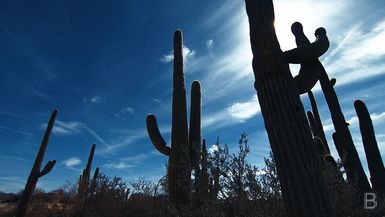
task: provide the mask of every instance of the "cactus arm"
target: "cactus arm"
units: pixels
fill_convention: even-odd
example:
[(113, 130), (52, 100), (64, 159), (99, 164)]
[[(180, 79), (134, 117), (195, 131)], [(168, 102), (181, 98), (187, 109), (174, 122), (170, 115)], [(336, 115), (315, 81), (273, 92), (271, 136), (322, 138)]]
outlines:
[(330, 44), (328, 38), (326, 34), (326, 30), (323, 27), (319, 28), (315, 31), (316, 39), (316, 41), (312, 43), (308, 44), (305, 44), (296, 48), (284, 52), (284, 56), (286, 60), (290, 63), (302, 63), (308, 61), (312, 61), (316, 59), (325, 53), (328, 49)]
[(191, 95), (190, 116), (189, 139), (191, 165), (194, 167), (198, 164), (200, 159), (201, 129), (201, 90), (199, 81), (194, 81), (191, 86)]
[[(325, 44), (318, 41), (314, 42), (313, 44), (309, 41), (305, 34), (304, 35), (302, 24), (298, 22), (292, 23), (291, 29), (296, 41), (297, 47), (295, 53), (293, 50), (285, 52), (284, 51), (284, 55), (291, 64), (292, 58), (297, 58), (296, 61), (301, 64), (300, 69), (298, 75), (293, 78), (301, 95), (311, 90), (314, 86), (318, 80), (320, 72), (320, 64), (321, 64), (318, 60), (318, 53), (319, 45), (323, 49), (328, 49), (329, 43), (327, 44), (327, 48), (321, 46)], [(317, 41), (319, 38), (325, 38), (328, 43), (325, 30), (325, 37), (317, 37)], [(320, 28), (316, 30), (316, 34), (320, 34), (320, 29), (324, 28)], [(304, 50), (304, 48), (309, 48), (309, 50)], [(293, 57), (289, 55), (295, 55)]]
[(169, 156), (171, 152), (171, 148), (167, 146), (165, 141), (162, 137), (159, 131), (159, 130), (155, 116), (151, 114), (150, 113), (147, 117), (146, 121), (147, 127), (147, 131), (150, 138), (150, 139), (157, 150), (161, 153), (167, 156)]
[(359, 124), (366, 157), (367, 158), (368, 166), (370, 173), (372, 186), (375, 192), (379, 193), (382, 197), (385, 193), (385, 169), (377, 143), (374, 130), (372, 121), (368, 110), (364, 102), (360, 100), (355, 100), (354, 105), (359, 121)]
[(56, 160), (52, 160), (48, 162), (47, 163), (43, 169), (39, 174), (39, 177), (41, 177), (49, 173), (53, 168), (56, 162)]

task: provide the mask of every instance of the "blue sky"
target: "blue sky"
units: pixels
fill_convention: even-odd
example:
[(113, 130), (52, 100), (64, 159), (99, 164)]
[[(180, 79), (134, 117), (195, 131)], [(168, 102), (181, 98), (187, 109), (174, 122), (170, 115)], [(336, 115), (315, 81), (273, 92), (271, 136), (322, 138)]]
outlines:
[[(39, 180), (38, 187), (48, 191), (63, 186), (66, 181), (75, 183), (86, 163), (91, 143), (97, 144), (93, 167), (99, 166), (102, 172), (110, 176), (118, 175), (126, 180), (132, 180), (141, 177), (156, 181), (164, 174), (167, 158), (156, 151), (147, 136), (145, 118), (148, 113), (153, 113), (157, 116), (162, 134), (169, 142), (171, 121), (172, 38), (174, 29), (181, 28), (184, 34), (184, 45), (186, 82), (188, 94), (192, 80), (200, 80), (202, 85), (203, 115), (202, 135), (211, 145), (219, 135), (222, 144), (228, 143), (231, 151), (236, 151), (240, 132), (247, 131), (251, 150), (249, 161), (259, 167), (263, 167), (263, 158), (270, 150), (253, 84), (253, 78), (247, 18), (243, 1), (226, 0), (162, 1), (117, 1), (1, 1), (0, 9), (0, 191), (16, 192), (23, 188), (37, 151), (48, 118), (53, 108), (59, 108), (57, 120), (44, 161), (56, 159), (57, 163), (51, 172)], [(327, 29), (331, 45), (328, 51), (321, 59), (330, 77), (337, 78), (336, 90), (366, 171), (367, 168), (353, 103), (356, 98), (365, 101), (372, 115), (378, 142), (384, 158), (385, 150), (385, 33), (385, 1), (343, 0), (336, 1), (328, 0), (275, 0), (277, 34), (284, 51), (296, 46), (289, 26), (295, 21), (302, 22), (306, 34), (312, 42), (314, 29), (322, 26)], [(329, 113), (318, 83), (314, 89), (329, 143), (333, 129)], [(308, 97), (302, 97), (305, 109), (309, 109)], [(293, 75), (297, 74), (298, 66), (291, 66)], [(333, 146), (333, 155), (337, 157)]]

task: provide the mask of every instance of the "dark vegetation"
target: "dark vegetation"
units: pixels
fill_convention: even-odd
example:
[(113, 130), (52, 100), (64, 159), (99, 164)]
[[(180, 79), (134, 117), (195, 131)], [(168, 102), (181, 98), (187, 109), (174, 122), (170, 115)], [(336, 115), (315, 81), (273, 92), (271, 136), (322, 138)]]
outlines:
[[(256, 80), (254, 84), (257, 92), (272, 152), (265, 160), (265, 168), (256, 168), (247, 161), (247, 156), (250, 151), (246, 133), (241, 134), (238, 153), (229, 153), (228, 145), (221, 145), (218, 138), (211, 151), (207, 152), (206, 141), (201, 139), (201, 99), (200, 84), (197, 80), (192, 83), (190, 117), (188, 123), (182, 52), (183, 42), (182, 32), (178, 29), (174, 34), (174, 60), (171, 146), (167, 145), (159, 131), (155, 116), (150, 113), (146, 120), (149, 137), (157, 150), (168, 157), (167, 174), (156, 183), (152, 183), (142, 178), (128, 183), (118, 177), (106, 177), (97, 167), (91, 180), (91, 166), (96, 146), (92, 145), (87, 164), (76, 185), (67, 185), (58, 191), (46, 194), (35, 189), (38, 178), (44, 176), (53, 168), (55, 161), (51, 161), (41, 170), (41, 166), (57, 111), (53, 112), (25, 189), (22, 193), (16, 209), (9, 209), (3, 216), (49, 216), (77, 217), (100, 216), (214, 216), (311, 217), (340, 217), (357, 216), (380, 217), (385, 215), (385, 170), (377, 144), (370, 116), (365, 104), (359, 100), (354, 102), (358, 118), (371, 178), (370, 183), (363, 169), (347, 123), (340, 107), (334, 87), (336, 78), (330, 79), (318, 58), (328, 50), (329, 42), (324, 28), (319, 28), (315, 31), (316, 41), (311, 43), (304, 34), (302, 25), (298, 22), (292, 24), (292, 31), (296, 39), (297, 48), (284, 52), (280, 48), (274, 29), (274, 12), (272, 0), (246, 0), (246, 9), (250, 25), (250, 40), (253, 53), (253, 69)], [(329, 147), (318, 110), (316, 100), (310, 89), (319, 81), (329, 109), (335, 130), (333, 141), (341, 160), (337, 161), (331, 156)], [(368, 192), (376, 195), (376, 207), (372, 209), (365, 209), (366, 202), (363, 196)], [(312, 109), (306, 113), (300, 99), (300, 94), (308, 94)], [(293, 78), (288, 67), (289, 63), (301, 64), (299, 75)]]

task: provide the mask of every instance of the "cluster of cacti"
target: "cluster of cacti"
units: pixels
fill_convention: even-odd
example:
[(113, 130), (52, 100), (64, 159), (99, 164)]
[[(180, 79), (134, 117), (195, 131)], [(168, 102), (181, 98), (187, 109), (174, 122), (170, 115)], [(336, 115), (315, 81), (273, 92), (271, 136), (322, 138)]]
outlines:
[(15, 217), (24, 217), (26, 213), (38, 180), (41, 177), (49, 173), (53, 168), (57, 160), (50, 160), (41, 171), (41, 167), (44, 157), (48, 144), (51, 133), (53, 128), (57, 113), (57, 108), (52, 113), (50, 118), (43, 138), (37, 155), (34, 164), (32, 168), (23, 192), (21, 197), (18, 203), (16, 212)]
[[(324, 181), (319, 160), (318, 160), (312, 145), (312, 138), (304, 109), (299, 97), (299, 85), (295, 83), (289, 69), (288, 61), (303, 63), (302, 67), (309, 61), (313, 61), (325, 51), (325, 44), (327, 49), (329, 43), (315, 43), (303, 46), (285, 54), (281, 51), (274, 27), (274, 10), (272, 0), (246, 0), (246, 9), (250, 26), (250, 38), (253, 57), (253, 67), (255, 79), (255, 86), (269, 139), (276, 163), (288, 216), (294, 217), (321, 216), (330, 217), (335, 215)], [(326, 37), (324, 29), (319, 29), (316, 33), (321, 37)]]
[(93, 178), (90, 183), (90, 179), (91, 167), (96, 147), (94, 143), (91, 148), (86, 167), (83, 171), (79, 178), (78, 189), (78, 194), (77, 196), (79, 209), (77, 210), (79, 211), (78, 216), (83, 216), (83, 212), (84, 213), (87, 206), (88, 199), (90, 198), (94, 191), (97, 183), (97, 178), (99, 174), (99, 169), (98, 167), (96, 168), (94, 173)]
[(359, 100), (354, 101), (354, 105), (359, 121), (360, 129), (365, 152), (368, 164), (368, 166), (371, 178), (370, 178), (372, 186), (373, 191), (377, 193), (379, 196), (384, 197), (385, 195), (385, 170), (383, 162), (380, 154), (375, 135), (371, 118), (367, 108), (363, 101)]
[(158, 151), (169, 157), (168, 164), (168, 183), (169, 199), (171, 203), (177, 208), (189, 206), (191, 202), (191, 172), (199, 161), (201, 138), (201, 101), (200, 84), (197, 80), (192, 83), (191, 90), (190, 127), (188, 127), (187, 121), (186, 94), (184, 78), (182, 46), (183, 48), (182, 33), (179, 29), (174, 32), (174, 60), (173, 83), (172, 116), (171, 143), (171, 147), (167, 146), (159, 131), (156, 120), (153, 114), (148, 115), (146, 120), (148, 133), (152, 142)]
[(333, 136), (334, 141), (341, 160), (343, 160), (343, 164), (347, 174), (347, 178), (352, 182), (356, 183), (362, 192), (369, 192), (371, 188), (361, 163), (356, 149), (354, 145), (353, 140), (346, 121), (341, 109), (334, 87), (336, 81), (335, 79), (329, 80), (328, 76), (323, 66), (321, 64), (320, 81), (321, 87), (325, 97), (325, 99), (329, 108), (333, 124), (336, 132)]

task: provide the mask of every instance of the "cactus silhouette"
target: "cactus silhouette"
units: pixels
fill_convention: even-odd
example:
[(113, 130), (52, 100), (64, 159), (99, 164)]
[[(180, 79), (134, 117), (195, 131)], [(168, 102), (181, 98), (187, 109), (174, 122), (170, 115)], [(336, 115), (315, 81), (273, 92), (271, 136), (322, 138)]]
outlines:
[(186, 95), (183, 68), (183, 61), (182, 48), (183, 46), (182, 33), (179, 29), (174, 32), (174, 61), (173, 84), (172, 115), (171, 147), (167, 146), (163, 138), (161, 137), (155, 116), (151, 114), (148, 115), (146, 120), (147, 124), (147, 129), (150, 139), (157, 150), (169, 157), (168, 166), (168, 180), (169, 200), (177, 209), (185, 206), (189, 206), (191, 202), (191, 171), (199, 161), (200, 154), (201, 134), (201, 99), (200, 84), (198, 81), (194, 81), (191, 86), (191, 94), (190, 125), (188, 130), (187, 121)]
[(367, 108), (364, 102), (360, 100), (355, 100), (354, 105), (359, 121), (359, 124), (363, 143), (371, 178), (370, 178), (372, 185), (373, 190), (383, 197), (385, 194), (385, 169), (377, 143), (375, 135), (371, 118)]
[[(256, 88), (261, 110), (276, 164), (288, 217), (307, 217), (311, 216), (324, 217), (330, 217), (335, 216), (323, 177), (320, 163), (314, 149), (311, 134), (304, 109), (299, 97), (299, 93), (289, 69), (287, 58), (285, 58), (278, 42), (274, 27), (274, 10), (272, 0), (245, 0), (247, 14), (249, 18), (251, 47), (253, 55), (253, 67), (255, 79), (254, 87)], [(311, 46), (305, 45), (300, 49), (286, 56), (295, 58), (307, 53), (314, 59), (320, 54), (309, 52), (319, 45), (310, 44)]]
[(347, 124), (344, 116), (341, 109), (337, 95), (334, 89), (334, 85), (336, 84), (336, 79), (329, 80), (328, 76), (323, 66), (321, 64), (320, 78), (319, 78), (322, 90), (324, 94), (327, 104), (329, 108), (332, 120), (336, 133), (333, 139), (338, 142), (335, 145), (339, 153), (344, 155), (342, 156), (340, 155), (341, 160), (343, 160), (343, 164), (347, 174), (347, 178), (352, 182), (356, 182), (359, 188), (363, 192), (367, 192), (371, 190), (368, 180), (364, 171), (361, 163), (356, 149), (353, 142), (352, 137)]
[(89, 181), (90, 177), (91, 167), (95, 151), (96, 147), (96, 146), (94, 143), (91, 148), (86, 167), (83, 171), (82, 175), (80, 177), (78, 190), (78, 194), (83, 196), (80, 197), (84, 197), (87, 190), (89, 186)]
[(325, 53), (329, 47), (329, 41), (326, 35), (326, 31), (323, 27), (319, 28), (315, 31), (316, 41), (312, 43), (308, 40), (303, 31), (303, 27), (301, 23), (296, 22), (292, 24), (291, 29), (295, 37), (297, 48), (284, 52), (284, 56), (286, 60), (290, 63), (301, 63), (300, 69), (298, 75), (294, 77), (294, 82), (296, 83), (298, 90), (300, 94), (306, 93), (312, 89), (318, 80), (320, 71), (320, 62), (318, 61), (318, 57)]
[(312, 112), (314, 119), (316, 130), (316, 134), (322, 141), (326, 149), (326, 154), (330, 154), (330, 151), (326, 137), (325, 132), (324, 133), (322, 122), (319, 113), (317, 105), (316, 100), (312, 91), (308, 91), (308, 96), (311, 104), (312, 110)]
[(18, 203), (15, 217), (23, 217), (26, 213), (38, 180), (41, 177), (49, 173), (53, 168), (57, 160), (50, 160), (41, 171), (41, 167), (44, 157), (48, 144), (51, 133), (53, 128), (57, 113), (57, 108), (52, 113), (47, 126), (37, 155), (34, 164), (32, 168), (25, 187), (21, 197)]

